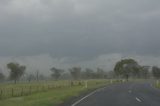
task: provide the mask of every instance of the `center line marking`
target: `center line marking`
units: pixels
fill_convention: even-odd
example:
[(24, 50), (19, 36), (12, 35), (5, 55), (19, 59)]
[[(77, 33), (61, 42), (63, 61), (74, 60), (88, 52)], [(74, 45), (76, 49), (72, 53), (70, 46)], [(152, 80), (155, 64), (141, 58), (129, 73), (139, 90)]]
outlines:
[(132, 91), (130, 90), (127, 92), (132, 93)]
[(136, 100), (139, 102), (143, 102), (138, 98), (136, 96)]

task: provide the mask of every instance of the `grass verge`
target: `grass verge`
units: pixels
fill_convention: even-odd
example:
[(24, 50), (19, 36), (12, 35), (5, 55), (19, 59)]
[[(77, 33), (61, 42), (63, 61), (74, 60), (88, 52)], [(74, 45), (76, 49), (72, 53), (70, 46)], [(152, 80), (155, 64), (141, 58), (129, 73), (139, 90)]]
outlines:
[(0, 100), (0, 106), (55, 106), (62, 103), (67, 100), (71, 98), (71, 97), (78, 96), (83, 92), (93, 89), (95, 89), (101, 87), (105, 85), (110, 84), (110, 81), (108, 80), (91, 80), (89, 81), (88, 82), (88, 88), (84, 88), (86, 87), (83, 85), (69, 87), (65, 87), (57, 88), (43, 92), (35, 93), (32, 94), (27, 96), (13, 97), (5, 99)]

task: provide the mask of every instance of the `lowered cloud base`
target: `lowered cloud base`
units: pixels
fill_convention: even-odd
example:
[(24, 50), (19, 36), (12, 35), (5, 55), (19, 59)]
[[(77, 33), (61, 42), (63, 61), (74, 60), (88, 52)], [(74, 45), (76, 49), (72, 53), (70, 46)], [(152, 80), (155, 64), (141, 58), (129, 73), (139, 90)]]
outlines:
[(81, 58), (64, 57), (62, 58), (55, 58), (47, 54), (34, 56), (30, 56), (12, 57), (0, 57), (0, 67), (3, 71), (4, 73), (8, 74), (9, 72), (9, 70), (7, 70), (6, 64), (10, 62), (17, 62), (21, 64), (26, 65), (27, 67), (26, 73), (30, 74), (30, 73), (34, 74), (37, 70), (39, 70), (41, 74), (47, 75), (47, 76), (51, 74), (50, 71), (51, 68), (54, 67), (63, 69), (67, 72), (69, 68), (76, 66), (78, 67), (82, 67), (83, 71), (86, 68), (90, 68), (96, 70), (98, 67), (103, 69), (106, 71), (112, 71), (116, 63), (122, 59), (127, 58), (131, 58), (136, 60), (140, 65), (151, 66), (155, 65), (156, 66), (160, 66), (160, 56), (139, 56), (131, 55), (125, 56), (121, 54), (115, 53), (113, 54), (106, 54), (98, 56), (89, 60), (81, 60)]
[(101, 67), (107, 70), (112, 70), (115, 63), (123, 57), (133, 57), (142, 64), (147, 65), (158, 65), (159, 67), (160, 47), (159, 37), (160, 31), (160, 0), (135, 0), (133, 1), (127, 0), (57, 0), (0, 0), (0, 66), (4, 69), (6, 63), (12, 61), (17, 61), (28, 66), (28, 71), (33, 71), (38, 69), (43, 72), (45, 70), (49, 72), (49, 70), (52, 66), (63, 68), (68, 68), (72, 66), (93, 67)]

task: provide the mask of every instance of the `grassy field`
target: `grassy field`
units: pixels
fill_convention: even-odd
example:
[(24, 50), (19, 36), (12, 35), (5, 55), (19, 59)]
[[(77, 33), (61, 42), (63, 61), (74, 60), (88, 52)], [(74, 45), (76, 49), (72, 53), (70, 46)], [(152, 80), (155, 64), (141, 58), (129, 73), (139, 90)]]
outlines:
[[(21, 83), (14, 85), (16, 84), (2, 84), (0, 85), (1, 95), (0, 106), (55, 106), (58, 104), (60, 104), (69, 99), (72, 97), (80, 95), (83, 92), (88, 90), (97, 88), (111, 83), (111, 81), (109, 80), (88, 80), (87, 83), (87, 89), (86, 86), (86, 81), (81, 81), (81, 83), (80, 84), (77, 80), (72, 86), (70, 81), (53, 81), (43, 82), (35, 83), (37, 82), (27, 83)], [(113, 84), (116, 81), (112, 81)]]

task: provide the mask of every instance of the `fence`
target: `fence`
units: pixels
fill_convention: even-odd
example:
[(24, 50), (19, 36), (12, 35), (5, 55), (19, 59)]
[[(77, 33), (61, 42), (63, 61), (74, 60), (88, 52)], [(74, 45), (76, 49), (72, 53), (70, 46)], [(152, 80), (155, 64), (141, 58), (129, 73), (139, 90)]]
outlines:
[(50, 90), (63, 88), (67, 87), (76, 86), (80, 86), (84, 85), (82, 81), (81, 84), (78, 82), (63, 82), (65, 83), (53, 84), (55, 83), (51, 84), (41, 84), (37, 85), (39, 84), (27, 85), (28, 84), (20, 86), (13, 85), (14, 87), (11, 86), (7, 87), (0, 87), (0, 99), (4, 99), (12, 97), (17, 97), (30, 95), (34, 93), (49, 91)]
[(64, 88), (76, 86), (84, 86), (84, 88), (88, 88), (86, 86), (91, 86), (104, 84), (109, 83), (107, 84), (111, 83), (111, 84), (117, 80), (112, 81), (114, 80), (89, 80), (91, 81), (87, 81), (87, 85), (86, 85), (86, 81), (60, 81), (62, 82), (57, 81), (53, 82), (37, 84), (36, 83), (30, 84), (13, 84), (3, 85), (5, 86), (4, 88), (1, 84), (0, 89), (0, 99), (4, 99), (13, 97), (17, 97), (30, 95), (34, 93), (43, 92), (51, 90)]

